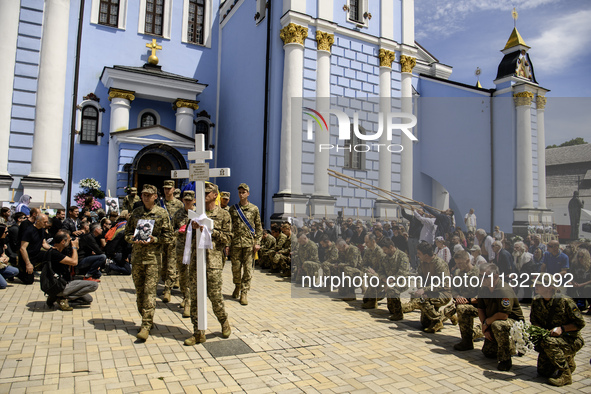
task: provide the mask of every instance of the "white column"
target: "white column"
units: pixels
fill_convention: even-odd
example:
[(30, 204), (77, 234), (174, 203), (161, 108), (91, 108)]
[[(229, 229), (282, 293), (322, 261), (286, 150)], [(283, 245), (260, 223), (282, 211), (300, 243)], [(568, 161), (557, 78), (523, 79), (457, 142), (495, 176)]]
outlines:
[(30, 177), (37, 178), (60, 179), (60, 163), (59, 156), (47, 152), (60, 152), (62, 145), (63, 123), (67, 60), (69, 12), (70, 0), (53, 0), (45, 2), (42, 42), (41, 46), (35, 121)]
[[(334, 35), (325, 32), (317, 31), (316, 35), (316, 39), (318, 43), (317, 58), (317, 79), (316, 102), (317, 110), (321, 112), (329, 110), (330, 102), (330, 78), (331, 56), (330, 49), (334, 40)], [(329, 167), (329, 150), (325, 149), (321, 152), (319, 147), (330, 143), (330, 138), (329, 133), (317, 131), (314, 135), (315, 141), (314, 185), (314, 196), (329, 196), (329, 178), (327, 170)]]
[(281, 30), (281, 37), (284, 43), (284, 62), (282, 104), (281, 143), (280, 176), (279, 194), (301, 194), (301, 156), (302, 135), (301, 104), (300, 110), (294, 109), (292, 98), (301, 98), (303, 93), (303, 70), (304, 48), (303, 44), (308, 28), (291, 23)]
[[(400, 192), (404, 197), (413, 198), (413, 142), (403, 134), (401, 137), (401, 144), (403, 148), (401, 155), (401, 187)], [(412, 100), (412, 70), (416, 63), (416, 58), (402, 55), (400, 60), (401, 66), (401, 112), (411, 114), (413, 113)]]
[[(383, 124), (386, 128), (386, 116), (391, 110), (391, 63), (394, 59), (394, 52), (388, 52), (392, 55), (382, 64), (388, 64), (380, 66), (379, 71), (379, 82), (380, 100), (379, 102), (380, 112), (383, 117)], [(379, 149), (379, 164), (378, 187), (390, 191), (392, 188), (392, 153), (385, 149)], [(387, 133), (383, 132), (379, 140), (382, 147), (388, 146), (391, 142), (387, 138)]]
[(514, 94), (516, 109), (516, 171), (517, 195), (516, 208), (519, 209), (533, 208), (532, 148), (531, 127), (531, 102), (534, 95), (530, 92), (527, 91)]
[(194, 110), (199, 108), (197, 101), (177, 99), (174, 104), (174, 108), (176, 108), (176, 131), (188, 137), (193, 138), (194, 124)]
[(109, 155), (107, 167), (107, 189), (113, 191), (117, 191), (117, 177), (119, 170), (119, 145), (115, 136), (112, 135), (113, 132), (125, 130), (129, 130), (130, 104), (135, 98), (134, 92), (111, 88), (109, 91), (109, 98), (111, 102), (110, 106), (111, 110), (109, 134), (111, 137), (111, 142), (109, 145)]
[(414, 0), (402, 0), (402, 43), (414, 47), (415, 45), (415, 38), (414, 25), (415, 21), (414, 12)]
[(0, 1), (0, 38), (0, 53), (2, 53), (2, 60), (0, 63), (0, 166), (0, 175), (9, 175), (7, 170), (11, 117), (14, 75), (16, 51), (20, 8), (20, 1)]
[(545, 159), (545, 132), (544, 115), (545, 111), (546, 97), (539, 94), (536, 99), (537, 113), (537, 125), (538, 169), (538, 209), (546, 209), (546, 172), (545, 168), (546, 164)]

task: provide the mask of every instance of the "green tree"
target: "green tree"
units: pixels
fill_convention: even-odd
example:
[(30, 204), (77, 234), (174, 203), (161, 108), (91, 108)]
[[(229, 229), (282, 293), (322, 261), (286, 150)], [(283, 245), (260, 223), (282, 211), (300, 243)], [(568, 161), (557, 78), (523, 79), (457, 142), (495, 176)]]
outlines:
[(581, 137), (577, 137), (577, 138), (572, 139), (561, 144), (557, 146), (555, 144), (547, 146), (546, 149), (550, 149), (553, 148), (570, 146), (586, 144), (588, 143)]

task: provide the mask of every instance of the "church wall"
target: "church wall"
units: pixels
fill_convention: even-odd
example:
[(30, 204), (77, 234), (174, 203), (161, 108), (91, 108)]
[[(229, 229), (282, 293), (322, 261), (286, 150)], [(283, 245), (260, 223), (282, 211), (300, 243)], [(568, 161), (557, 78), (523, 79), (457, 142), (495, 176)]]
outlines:
[[(262, 176), (265, 87), (266, 47), (266, 21), (257, 25), (253, 19), (255, 12), (255, 2), (244, 2), (235, 12), (231, 18), (222, 28), (222, 39), (220, 95), (220, 115), (216, 130), (218, 134), (217, 150), (217, 167), (230, 167), (232, 174), (231, 178), (221, 178), (216, 181), (221, 188), (231, 192), (231, 205), (238, 202), (237, 185), (244, 182), (249, 185), (251, 194), (249, 201), (260, 207), (262, 199)], [(277, 32), (275, 40), (281, 41)]]
[(491, 194), (490, 169), (491, 164), (490, 147), (490, 99), (487, 92), (473, 91), (419, 77), (418, 90), (421, 96), (418, 101), (417, 116), (418, 141), (415, 145), (415, 177), (418, 181), (414, 188), (414, 198), (430, 205), (434, 203), (432, 199), (432, 178), (440, 183), (449, 193), (449, 207), (456, 212), (456, 220), (461, 223), (460, 219), (470, 208), (474, 208), (478, 219), (478, 226), (487, 229), (491, 226), (490, 219)]
[[(155, 38), (163, 48), (156, 53), (163, 71), (197, 79), (208, 86), (197, 98), (200, 107), (196, 112), (206, 110), (215, 122), (216, 101), (218, 30), (217, 1), (213, 2), (213, 16), (210, 48), (182, 42), (183, 18), (183, 1), (176, 1), (172, 4), (171, 15), (171, 30), (170, 39), (144, 34), (138, 34), (139, 14), (139, 0), (129, 0), (127, 5), (126, 30), (90, 23), (91, 10), (90, 1), (85, 6), (78, 93), (78, 103), (83, 102), (83, 97), (93, 91), (100, 99), (100, 105), (106, 110), (103, 114), (101, 131), (104, 135), (99, 145), (75, 144), (74, 151), (73, 194), (78, 192), (78, 183), (81, 178), (95, 177), (105, 189), (107, 181), (107, 165), (110, 117), (110, 103), (107, 90), (99, 80), (104, 68), (119, 65), (141, 67), (147, 62), (150, 51), (145, 45)], [(136, 97), (131, 103), (129, 129), (138, 128), (138, 115), (143, 109), (150, 108), (157, 112), (162, 126), (175, 130), (176, 126), (176, 117), (171, 103), (148, 100)], [(119, 159), (119, 172), (117, 176), (117, 190), (111, 190), (112, 195), (125, 196), (123, 188), (127, 185), (127, 173), (123, 171), (122, 166), (133, 161), (134, 157), (130, 152), (139, 152), (140, 146), (133, 151), (126, 150)], [(76, 20), (76, 26), (70, 30), (71, 40), (76, 40), (78, 10), (70, 13), (71, 20)], [(90, 168), (76, 165), (85, 162), (90, 158), (103, 165)], [(66, 106), (71, 106), (71, 99), (66, 99)], [(66, 161), (62, 166), (68, 166)]]
[(494, 220), (493, 226), (499, 225), (504, 232), (510, 232), (512, 228), (513, 218), (513, 212), (516, 202), (516, 137), (515, 132), (516, 124), (515, 107), (512, 97), (494, 97), (493, 102), (493, 120), (494, 156), (495, 176), (493, 188), (494, 196)]

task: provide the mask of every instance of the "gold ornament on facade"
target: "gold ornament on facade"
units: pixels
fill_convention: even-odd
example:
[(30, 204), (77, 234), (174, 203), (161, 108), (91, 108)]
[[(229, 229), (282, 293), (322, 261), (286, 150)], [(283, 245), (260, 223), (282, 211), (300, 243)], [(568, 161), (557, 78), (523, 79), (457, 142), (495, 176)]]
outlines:
[(530, 106), (534, 96), (532, 92), (526, 91), (522, 92), (520, 92), (513, 95), (516, 107), (517, 106)]
[(175, 111), (179, 108), (189, 108), (195, 110), (199, 109), (198, 101), (182, 99), (177, 99), (173, 104), (173, 108)]
[(536, 98), (536, 105), (539, 110), (545, 109), (546, 101), (547, 103), (547, 99), (546, 97), (542, 95), (538, 95)]
[(412, 73), (413, 68), (416, 66), (416, 58), (404, 55), (401, 55), (400, 60), (401, 68), (401, 72), (410, 73)]
[(280, 37), (284, 43), (284, 45), (292, 43), (296, 43), (302, 45), (304, 44), (304, 41), (308, 34), (308, 28), (303, 26), (292, 23), (289, 24), (280, 30)]
[(334, 34), (329, 34), (331, 33), (324, 32), (317, 30), (316, 32), (317, 50), (327, 51), (330, 52), (331, 48), (334, 43)]
[(135, 98), (135, 92), (131, 91), (123, 90), (122, 89), (110, 88), (109, 91), (109, 98), (110, 102), (113, 98), (120, 98), (130, 100), (128, 101), (133, 101)]
[(384, 49), (380, 49), (379, 51), (380, 67), (391, 67), (392, 63), (395, 59), (395, 52)]
[(159, 61), (158, 57), (156, 55), (156, 50), (161, 50), (162, 46), (158, 45), (156, 39), (152, 39), (152, 43), (147, 43), (146, 46), (147, 48), (151, 49), (151, 54), (148, 59), (148, 63), (153, 65), (157, 65)]

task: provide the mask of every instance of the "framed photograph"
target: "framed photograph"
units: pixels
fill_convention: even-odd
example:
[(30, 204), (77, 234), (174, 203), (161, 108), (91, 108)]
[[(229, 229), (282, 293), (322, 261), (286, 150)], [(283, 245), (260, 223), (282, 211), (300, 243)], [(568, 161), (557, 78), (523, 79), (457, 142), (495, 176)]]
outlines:
[(155, 222), (155, 220), (139, 219), (135, 230), (133, 240), (136, 241), (149, 241), (150, 237), (152, 234)]
[(105, 197), (105, 210), (107, 214), (107, 215), (111, 212), (115, 212), (120, 213), (119, 208), (119, 203), (118, 198), (114, 197)]

